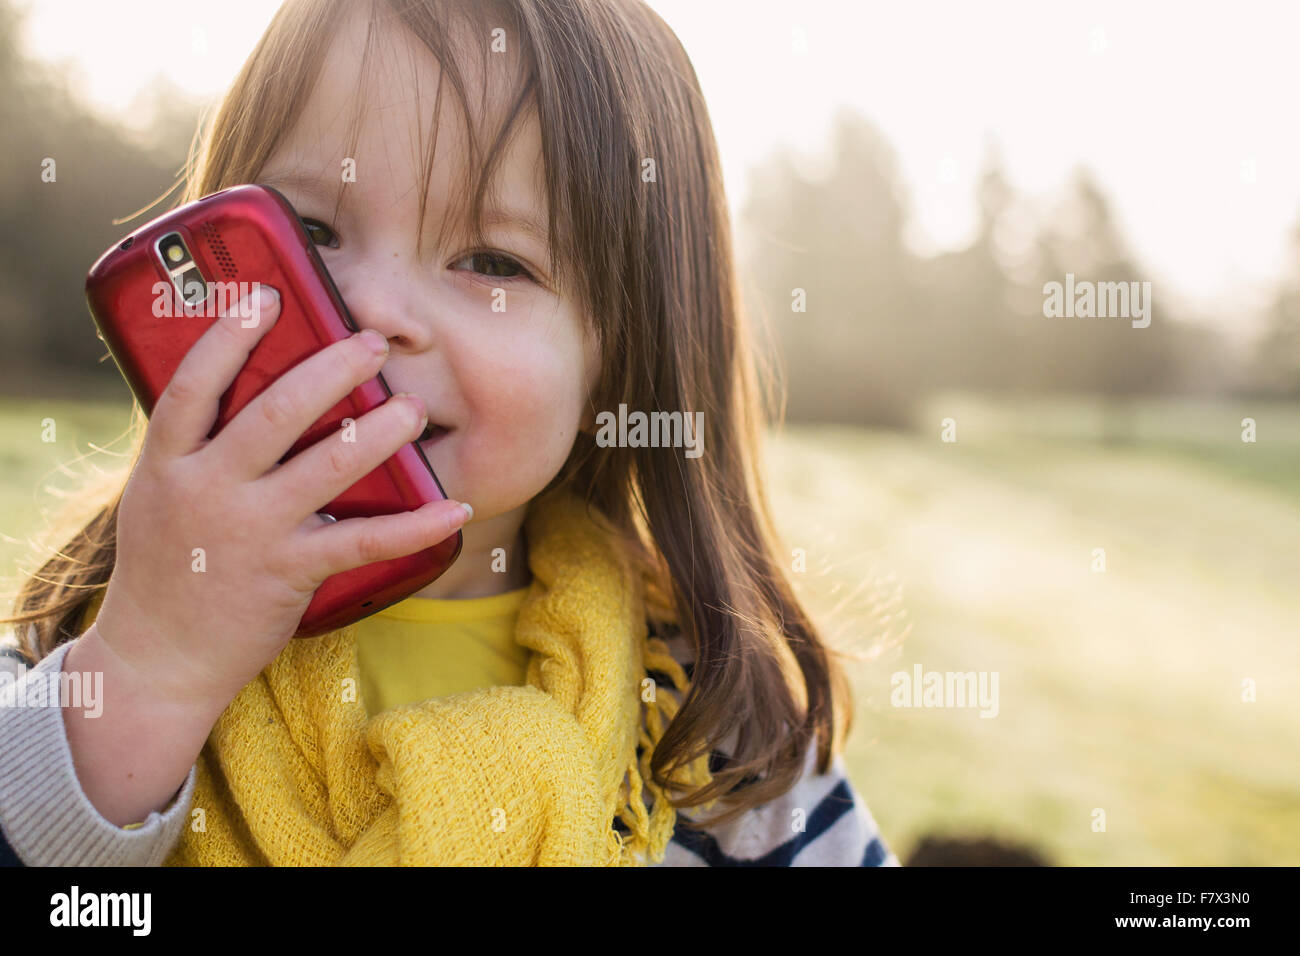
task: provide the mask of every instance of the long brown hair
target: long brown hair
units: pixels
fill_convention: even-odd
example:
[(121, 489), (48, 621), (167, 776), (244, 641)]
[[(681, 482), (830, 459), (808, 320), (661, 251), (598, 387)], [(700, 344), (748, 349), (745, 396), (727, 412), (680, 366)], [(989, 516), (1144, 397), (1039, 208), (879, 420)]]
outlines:
[[(602, 370), (591, 408), (704, 412), (707, 436), (703, 455), (688, 459), (679, 448), (598, 447), (593, 436), (581, 433), (568, 460), (549, 488), (572, 487), (629, 539), (695, 652), (690, 690), (653, 753), (652, 774), (665, 791), (675, 790), (676, 771), (735, 735), (729, 763), (702, 789), (672, 797), (680, 808), (722, 799), (723, 809), (709, 823), (722, 823), (791, 789), (814, 745), (819, 772), (827, 771), (853, 716), (844, 672), (793, 591), (778, 552), (759, 467), (761, 434), (774, 404), (741, 308), (729, 220), (715, 138), (694, 68), (672, 30), (640, 0), (513, 0), (506, 2), (375, 0), (370, 9), (371, 30), (384, 6), (432, 51), (460, 102), (471, 149), (462, 196), (472, 202), (466, 221), (481, 242), (480, 207), (512, 128), (525, 110), (535, 110), (541, 127), (550, 239), (558, 286), (578, 302), (600, 342)], [(180, 204), (256, 177), (307, 99), (348, 0), (287, 0), (222, 101), (208, 130), (191, 146)], [(33, 662), (81, 632), (76, 626), (94, 591), (112, 575), (120, 486), (104, 507), (20, 588), (12, 622), (31, 625), (19, 637)], [(491, 31), (503, 27), (518, 83), (499, 123), (481, 140), (468, 108), (461, 51), (447, 42), (453, 17), (469, 25), (486, 56)], [(135, 427), (133, 450), (138, 457), (144, 430)]]

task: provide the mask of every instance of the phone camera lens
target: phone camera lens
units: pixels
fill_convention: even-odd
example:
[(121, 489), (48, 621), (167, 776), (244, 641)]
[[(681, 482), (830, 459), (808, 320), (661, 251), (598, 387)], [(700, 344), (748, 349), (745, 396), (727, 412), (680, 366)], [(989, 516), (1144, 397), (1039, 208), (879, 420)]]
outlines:
[(183, 241), (179, 235), (173, 234), (164, 238), (159, 244), (159, 250), (168, 268), (181, 266), (190, 258)]
[(195, 306), (201, 303), (206, 299), (207, 293), (206, 287), (197, 268), (191, 268), (184, 273), (181, 281), (184, 301), (190, 305)]

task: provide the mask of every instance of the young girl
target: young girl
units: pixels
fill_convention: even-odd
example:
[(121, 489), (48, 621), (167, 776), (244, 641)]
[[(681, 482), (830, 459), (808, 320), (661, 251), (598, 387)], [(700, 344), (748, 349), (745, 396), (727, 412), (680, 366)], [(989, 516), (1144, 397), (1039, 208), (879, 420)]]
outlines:
[[(844, 677), (791, 588), (778, 557), (757, 464), (762, 409), (737, 291), (726, 206), (713, 134), (693, 68), (671, 30), (638, 0), (515, 0), (509, 3), (287, 0), (227, 95), (188, 174), (185, 202), (243, 181), (274, 185), (296, 206), (362, 332), (290, 369), (210, 441), (218, 400), (279, 312), (272, 293), (252, 329), (232, 315), (217, 320), (185, 358), (141, 435), (127, 483), (20, 591), (0, 709), (0, 855), (25, 864), (323, 865), (444, 864), (896, 865), (837, 756), (851, 716)], [(464, 548), (454, 566), (421, 592), (349, 627), (314, 639), (290, 639), (314, 591), (329, 574), (429, 547), (461, 528)], [(451, 500), (399, 515), (330, 522), (317, 511), (405, 443), (418, 439)], [(326, 439), (282, 465), (278, 460), (312, 422), (381, 367), (395, 398), (356, 422), (354, 440)], [(60, 679), (103, 675), (100, 697), (32, 707), (33, 690)], [(649, 435), (610, 424), (657, 411)]]

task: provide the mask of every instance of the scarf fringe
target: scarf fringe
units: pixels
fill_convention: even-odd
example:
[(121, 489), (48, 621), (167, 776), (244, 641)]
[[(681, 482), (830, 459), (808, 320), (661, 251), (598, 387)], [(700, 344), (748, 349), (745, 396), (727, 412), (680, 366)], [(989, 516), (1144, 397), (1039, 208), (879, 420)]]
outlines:
[[(676, 811), (664, 789), (655, 783), (651, 771), (654, 750), (679, 708), (677, 701), (656, 687), (653, 699), (646, 702), (644, 726), (639, 729), (640, 757), (632, 760), (627, 769), (626, 795), (617, 815), (631, 832), (626, 836), (612, 830), (610, 865), (635, 866), (661, 862), (676, 825)], [(681, 666), (672, 656), (666, 643), (659, 638), (647, 637), (644, 643), (645, 670), (666, 674), (672, 679), (675, 689), (684, 696), (689, 691), (689, 683)], [(707, 785), (712, 780), (706, 756), (702, 755), (687, 766), (682, 782), (698, 787)], [(649, 807), (645, 801), (647, 790), (651, 799)], [(712, 807), (716, 801), (711, 801), (704, 809)]]

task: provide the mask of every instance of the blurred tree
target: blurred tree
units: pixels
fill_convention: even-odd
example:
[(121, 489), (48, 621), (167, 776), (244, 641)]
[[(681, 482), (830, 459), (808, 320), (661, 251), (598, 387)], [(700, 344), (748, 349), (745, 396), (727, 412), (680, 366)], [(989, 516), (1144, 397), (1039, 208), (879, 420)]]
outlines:
[(1268, 313), (1266, 332), (1259, 345), (1254, 361), (1255, 371), (1253, 384), (1261, 390), (1275, 393), (1292, 398), (1300, 398), (1300, 222), (1292, 232), (1289, 260)]
[(24, 59), (17, 45), (22, 18), (6, 0), (0, 0), (0, 124), (5, 131), (5, 149), (0, 154), (0, 258), (0, 376), (11, 391), (46, 387), (54, 391), (72, 390), (85, 375), (106, 384), (120, 377), (97, 336), (84, 299), (84, 277), (96, 258), (114, 241), (162, 211), (163, 205), (134, 221), (114, 223), (139, 211), (173, 186), (183, 165), (199, 112), (198, 104), (190, 104), (189, 131), (181, 135), (175, 112), (187, 108), (174, 96), (165, 139), (150, 137), (151, 148), (134, 142), (73, 97), (60, 76), (46, 65)]
[(1007, 343), (1017, 324), (1010, 295), (1012, 285), (999, 263), (994, 235), (1000, 221), (1015, 200), (995, 147), (989, 145), (977, 188), (979, 222), (975, 239), (967, 247), (920, 262), (915, 268), (921, 278), (918, 288), (922, 300), (919, 305), (925, 317), (927, 372), (923, 380), (927, 388), (964, 389), (999, 389), (1017, 381), (1015, 365), (1021, 360), (1020, 353), (1007, 349)]
[[(1104, 438), (1115, 442), (1128, 440), (1131, 434), (1130, 411), (1134, 395), (1167, 393), (1183, 387), (1186, 327), (1156, 283), (1151, 283), (1151, 301), (1143, 301), (1151, 323), (1146, 327), (1134, 327), (1132, 317), (1046, 317), (1039, 311), (1033, 321), (1041, 324), (1042, 334), (1034, 351), (1042, 363), (1032, 383), (1044, 389), (1097, 393), (1104, 397)], [(1114, 220), (1109, 200), (1090, 172), (1079, 169), (1049, 226), (1041, 232), (1043, 282), (1067, 283), (1067, 274), (1074, 274), (1074, 283), (1136, 283), (1139, 290), (1152, 279), (1133, 259)], [(1136, 313), (1134, 302), (1130, 300), (1130, 316)]]
[[(979, 215), (976, 235), (967, 247), (924, 260), (912, 255), (902, 240), (909, 207), (894, 152), (876, 127), (845, 109), (836, 115), (830, 173), (821, 179), (808, 179), (783, 151), (753, 172), (752, 188), (742, 211), (750, 308), (770, 317), (787, 376), (789, 419), (896, 425), (908, 423), (918, 402), (940, 389), (1032, 392), (1059, 391), (1093, 393), (1107, 398), (1109, 436), (1119, 440), (1127, 434), (1126, 410), (1133, 395), (1195, 388), (1190, 371), (1207, 366), (1220, 341), (1215, 335), (1182, 322), (1153, 282), (1150, 327), (1135, 328), (1130, 317), (1045, 317), (1043, 285), (1073, 273), (1078, 282), (1151, 282), (1129, 253), (1104, 192), (1088, 171), (1079, 170), (1046, 224), (1010, 187), (995, 144), (988, 146), (976, 193)], [(1013, 270), (1008, 268), (1001, 240), (1010, 231), (1023, 247)], [(796, 289), (805, 290), (807, 312), (791, 308)]]
[[(754, 173), (754, 187), (743, 210), (749, 247), (746, 264), (758, 279), (756, 307), (771, 318), (789, 381), (788, 412), (790, 419), (904, 424), (916, 390), (912, 379), (924, 360), (915, 326), (918, 319), (914, 262), (903, 247), (904, 194), (895, 156), (877, 129), (856, 115), (842, 110), (836, 117), (830, 175), (810, 182), (782, 152)], [(804, 291), (806, 311), (795, 311), (797, 288)]]

